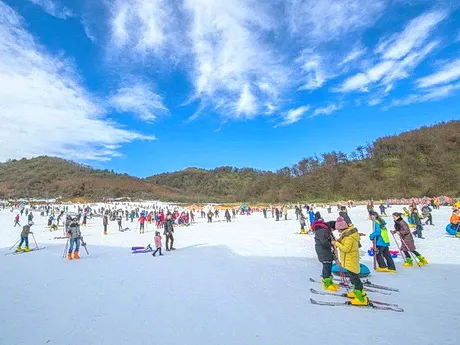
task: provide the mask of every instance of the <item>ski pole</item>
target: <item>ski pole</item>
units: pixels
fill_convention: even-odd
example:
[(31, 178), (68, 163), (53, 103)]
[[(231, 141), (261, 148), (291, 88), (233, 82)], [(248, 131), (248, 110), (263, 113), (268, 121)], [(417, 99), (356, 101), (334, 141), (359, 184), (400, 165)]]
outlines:
[(9, 250), (10, 250), (16, 246), (19, 242), (21, 240), (17, 240), (14, 245), (9, 248)]
[(81, 244), (84, 248), (87, 254), (88, 256), (89, 254), (89, 250), (88, 252), (86, 241), (85, 243), (82, 236), (81, 239)]
[[(414, 261), (418, 264), (416, 265), (421, 268), (422, 266), (417, 260), (417, 259), (415, 255), (412, 251), (409, 251), (409, 253)], [(405, 246), (408, 250), (409, 248), (406, 243), (401, 236), (401, 241)]]
[[(376, 254), (377, 256), (376, 245), (376, 240), (374, 237), (373, 244), (373, 254), (374, 252), (373, 259), (373, 267), (375, 271), (377, 267), (377, 261)], [(372, 216), (372, 220), (373, 232), (375, 232), (375, 216)]]
[(35, 237), (33, 233), (31, 233), (35, 244), (36, 245), (36, 249), (38, 249), (38, 245), (36, 241)]
[(63, 260), (66, 256), (67, 251), (69, 243), (70, 238), (67, 238), (67, 240), (64, 250), (62, 257)]

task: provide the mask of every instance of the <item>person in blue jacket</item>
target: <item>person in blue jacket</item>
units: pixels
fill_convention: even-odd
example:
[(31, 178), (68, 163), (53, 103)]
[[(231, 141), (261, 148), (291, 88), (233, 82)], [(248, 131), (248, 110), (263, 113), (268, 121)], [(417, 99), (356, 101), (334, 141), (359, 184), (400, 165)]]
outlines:
[(382, 272), (396, 273), (396, 270), (394, 262), (389, 251), (390, 243), (389, 236), (385, 221), (379, 216), (377, 212), (373, 212), (372, 215), (375, 219), (374, 226), (374, 231), (370, 235), (370, 240), (373, 241), (375, 240), (375, 253), (378, 265), (375, 271)]

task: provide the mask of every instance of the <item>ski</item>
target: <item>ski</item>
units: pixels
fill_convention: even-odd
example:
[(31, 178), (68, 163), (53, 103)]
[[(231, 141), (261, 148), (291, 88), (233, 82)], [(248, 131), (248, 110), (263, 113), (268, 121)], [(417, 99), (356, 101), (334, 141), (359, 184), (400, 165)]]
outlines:
[[(310, 291), (315, 294), (324, 295), (329, 295), (339, 297), (349, 298), (346, 293), (336, 293), (328, 291), (319, 291), (312, 288), (311, 287)], [(399, 305), (395, 304), (388, 303), (374, 300), (375, 299), (370, 299), (370, 300), (373, 304), (380, 305), (396, 307), (399, 307)]]
[[(377, 289), (389, 291), (398, 292), (400, 291), (398, 289), (386, 286), (374, 284), (370, 282), (370, 281), (366, 279), (367, 280), (362, 280), (363, 285), (366, 286)], [(336, 282), (340, 282), (340, 279), (336, 278), (334, 278), (335, 283)]]
[(20, 254), (27, 253), (40, 250), (47, 248), (45, 247), (39, 247), (32, 249), (29, 251), (16, 251), (5, 253), (5, 255), (15, 255)]
[[(371, 288), (366, 288), (366, 291), (377, 293), (385, 295), (391, 295), (391, 292), (383, 291)], [(337, 283), (340, 287), (347, 288), (351, 288), (351, 287), (341, 282), (337, 282)], [(314, 279), (312, 278), (310, 278), (310, 281), (315, 283), (319, 283), (322, 284), (322, 282)]]
[(365, 305), (361, 306), (357, 305), (352, 305), (350, 301), (340, 302), (318, 301), (311, 298), (310, 297), (310, 301), (312, 304), (324, 306), (345, 306), (349, 307), (368, 308), (378, 310), (383, 310), (399, 312), (404, 312), (404, 309), (399, 307), (383, 306), (375, 305), (371, 301), (369, 305)]

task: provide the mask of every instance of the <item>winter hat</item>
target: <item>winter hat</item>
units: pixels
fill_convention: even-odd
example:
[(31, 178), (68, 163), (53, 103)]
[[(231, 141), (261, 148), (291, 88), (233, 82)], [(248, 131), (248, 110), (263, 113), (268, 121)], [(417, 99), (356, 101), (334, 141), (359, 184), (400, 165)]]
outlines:
[(343, 217), (338, 217), (336, 221), (335, 228), (335, 229), (339, 230), (343, 230), (347, 228), (348, 228), (348, 224), (345, 221)]
[(316, 221), (317, 220), (322, 218), (320, 212), (316, 212), (314, 215)]

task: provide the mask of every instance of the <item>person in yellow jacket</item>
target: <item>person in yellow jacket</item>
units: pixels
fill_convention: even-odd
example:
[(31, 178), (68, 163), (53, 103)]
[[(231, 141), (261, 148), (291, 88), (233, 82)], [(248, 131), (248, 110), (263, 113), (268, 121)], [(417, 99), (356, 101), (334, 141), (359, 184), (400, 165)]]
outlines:
[(369, 300), (363, 289), (363, 285), (359, 277), (360, 270), (359, 257), (359, 246), (360, 236), (358, 231), (354, 226), (349, 227), (346, 223), (342, 224), (337, 222), (335, 227), (340, 233), (340, 238), (336, 241), (332, 241), (333, 245), (339, 249), (340, 253), (340, 260), (342, 267), (346, 269), (350, 278), (350, 280), (354, 287), (354, 290), (349, 292), (347, 296), (351, 298), (351, 305), (364, 306), (369, 304)]

